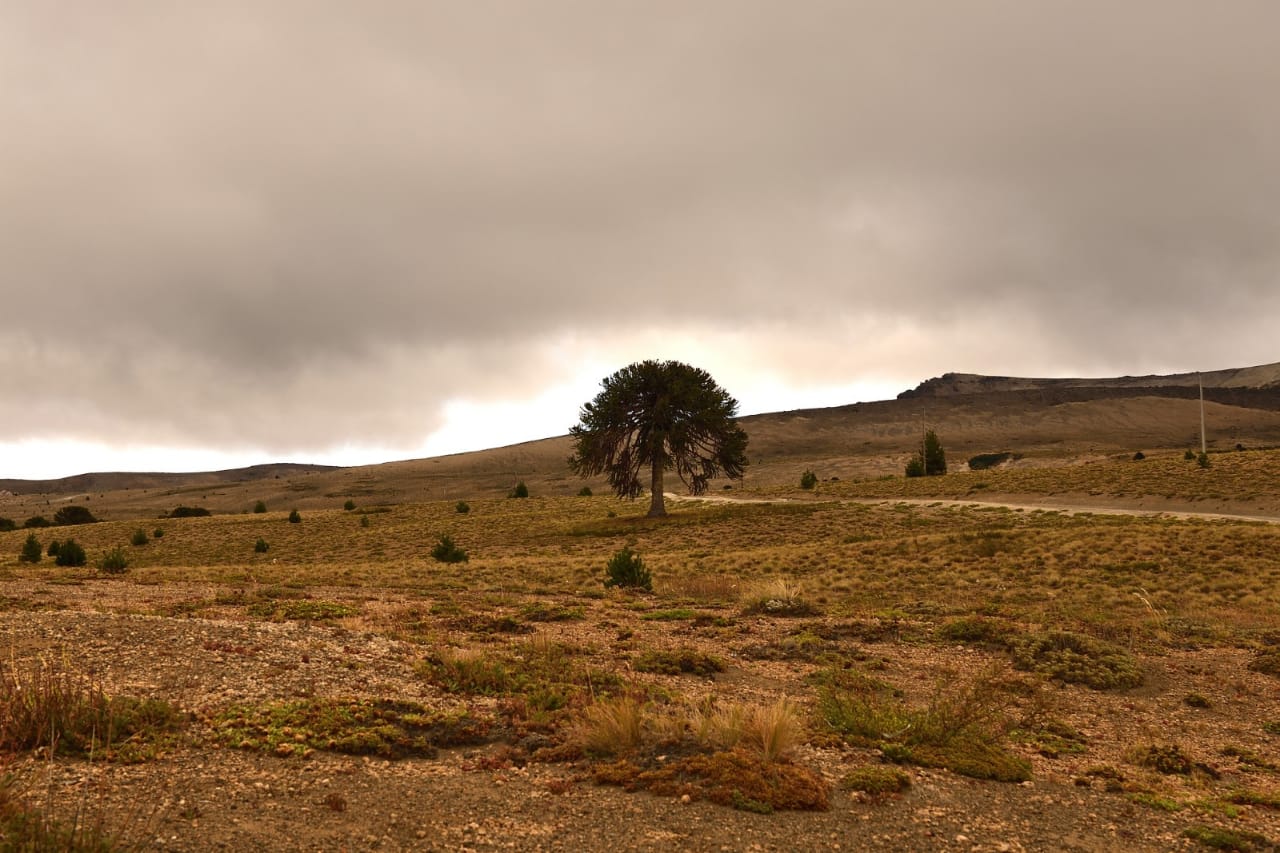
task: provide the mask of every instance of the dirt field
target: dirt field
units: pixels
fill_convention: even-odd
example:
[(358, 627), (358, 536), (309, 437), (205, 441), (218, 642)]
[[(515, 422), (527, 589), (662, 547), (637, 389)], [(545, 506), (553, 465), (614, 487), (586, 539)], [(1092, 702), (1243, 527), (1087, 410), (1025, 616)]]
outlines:
[[(818, 495), (778, 488), (774, 503), (680, 502), (664, 523), (638, 517), (644, 507), (602, 498), (473, 499), (463, 514), (454, 501), (307, 511), (295, 525), (280, 511), (179, 519), (134, 519), (0, 534), (0, 617), (3, 621), (6, 793), (0, 808), (116, 836), (117, 846), (180, 850), (725, 849), (1148, 850), (1267, 849), (1280, 837), (1280, 525), (1242, 520), (1064, 512), (955, 503), (976, 481), (932, 477), (937, 501), (866, 503), (887, 481), (821, 483)], [(1263, 452), (1215, 465), (1209, 478), (1154, 470), (1164, 500), (1265, 517), (1275, 497), (1265, 489), (1237, 502), (1207, 496), (1242, 481), (1265, 483), (1277, 458)], [(64, 709), (78, 695), (119, 730), (24, 742), (15, 709), (25, 695)], [(1111, 494), (1127, 476), (1118, 462), (1055, 494), (1061, 503), (1126, 504), (1143, 497)], [(31, 531), (42, 544), (74, 537), (89, 554), (85, 569), (16, 560)], [(626, 546), (642, 557), (653, 591), (605, 586), (607, 562)], [(430, 553), (446, 534), (470, 557), (466, 562), (440, 563)], [(92, 567), (117, 546), (129, 565), (116, 575)], [(994, 479), (981, 495), (1027, 495)]]

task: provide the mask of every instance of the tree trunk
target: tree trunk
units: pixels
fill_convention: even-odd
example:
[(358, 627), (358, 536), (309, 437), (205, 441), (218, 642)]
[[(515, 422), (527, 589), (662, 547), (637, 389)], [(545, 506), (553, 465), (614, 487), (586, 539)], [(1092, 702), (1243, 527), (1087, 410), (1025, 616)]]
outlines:
[(651, 494), (651, 505), (647, 517), (662, 517), (666, 516), (663, 487), (664, 475), (664, 464), (660, 454), (655, 453), (652, 465)]

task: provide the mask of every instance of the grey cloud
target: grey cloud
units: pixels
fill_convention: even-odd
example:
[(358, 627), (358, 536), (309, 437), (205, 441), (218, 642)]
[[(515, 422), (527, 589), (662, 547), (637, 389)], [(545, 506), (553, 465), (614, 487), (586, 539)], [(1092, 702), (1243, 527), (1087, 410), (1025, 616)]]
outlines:
[[(314, 449), (360, 436), (407, 445), (433, 428), (445, 399), (519, 396), (556, 379), (546, 347), (569, 334), (614, 339), (665, 326), (760, 330), (780, 372), (801, 381), (813, 371), (811, 346), (787, 345), (857, 325), (869, 364), (900, 357), (884, 331), (909, 325), (936, 349), (902, 356), (898, 367), (911, 382), (945, 369), (1015, 372), (1028, 351), (1047, 364), (1129, 372), (1153, 363), (1185, 368), (1274, 360), (1271, 328), (1280, 305), (1280, 115), (1270, 103), (1280, 85), (1280, 10), (1245, 0), (1212, 10), (1191, 2), (776, 3), (336, 3), (288, 2), (68, 7), (31, 1), (7, 3), (0, 41), (0, 249), (7, 287), (0, 329), (4, 389), (0, 438), (23, 435), (22, 399), (40, 399), (45, 429)], [(994, 340), (966, 353), (964, 323), (986, 323)]]

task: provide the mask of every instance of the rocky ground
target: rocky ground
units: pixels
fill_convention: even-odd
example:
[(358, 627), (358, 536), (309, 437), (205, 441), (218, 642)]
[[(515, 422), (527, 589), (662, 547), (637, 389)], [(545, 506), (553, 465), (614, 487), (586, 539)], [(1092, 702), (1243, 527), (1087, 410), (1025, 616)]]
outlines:
[[(233, 605), (178, 616), (183, 601), (207, 600), (214, 590), (185, 584), (141, 587), (119, 579), (56, 587), (14, 580), (0, 584), (5, 609), (0, 637), (13, 668), (33, 659), (62, 660), (100, 680), (114, 693), (163, 697), (193, 714), (196, 721), (155, 759), (131, 765), (66, 757), (14, 756), (8, 768), (28, 796), (62, 814), (80, 810), (147, 848), (178, 850), (672, 850), (770, 850), (877, 849), (986, 851), (1199, 849), (1183, 832), (1192, 824), (1223, 825), (1280, 839), (1280, 821), (1271, 809), (1243, 805), (1226, 815), (1214, 799), (1235, 786), (1274, 791), (1276, 771), (1222, 756), (1223, 744), (1280, 762), (1261, 724), (1280, 717), (1280, 681), (1248, 670), (1244, 651), (1216, 649), (1172, 653), (1146, 660), (1148, 683), (1135, 691), (1103, 693), (1061, 686), (1045, 701), (1089, 738), (1088, 753), (1050, 759), (1025, 749), (1035, 768), (1031, 781), (1016, 784), (972, 780), (947, 771), (907, 767), (912, 786), (903, 794), (879, 800), (838, 788), (847, 769), (878, 760), (874, 752), (818, 741), (800, 746), (794, 760), (816, 769), (832, 787), (828, 811), (762, 814), (594, 784), (584, 762), (502, 762), (500, 743), (441, 750), (436, 757), (387, 760), (325, 752), (283, 758), (218, 743), (199, 722), (227, 705), (311, 696), (399, 698), (441, 708), (465, 701), (482, 709), (493, 700), (445, 695), (414, 672), (425, 646), (369, 630), (369, 614), (408, 605), (392, 597), (364, 604), (365, 617), (337, 624), (249, 620)], [(803, 665), (737, 656), (720, 638), (636, 619), (630, 644), (708, 643), (730, 664), (715, 680), (669, 677), (678, 690), (750, 696), (805, 693)], [(961, 681), (991, 664), (991, 654), (972, 649), (893, 641), (856, 644), (911, 694), (926, 695), (941, 677)], [(1177, 741), (1222, 777), (1214, 781), (1159, 777), (1123, 763), (1126, 748), (1143, 741)], [(612, 656), (621, 616), (606, 602), (590, 602), (587, 619), (545, 626), (541, 630)], [(1088, 767), (1108, 765), (1184, 804), (1169, 812), (1087, 779)], [(746, 626), (752, 643), (771, 641), (780, 628), (762, 618)], [(442, 620), (439, 635), (459, 643), (492, 641), (452, 629)], [(1191, 691), (1206, 697), (1209, 708), (1191, 708), (1182, 700)], [(339, 601), (343, 590), (317, 591)]]

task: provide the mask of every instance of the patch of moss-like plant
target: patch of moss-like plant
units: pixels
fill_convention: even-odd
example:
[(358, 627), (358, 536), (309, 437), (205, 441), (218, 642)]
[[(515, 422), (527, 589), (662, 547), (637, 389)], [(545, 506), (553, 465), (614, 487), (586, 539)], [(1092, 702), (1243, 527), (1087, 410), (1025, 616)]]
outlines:
[(1035, 672), (1062, 682), (1080, 684), (1099, 690), (1136, 687), (1143, 683), (1143, 674), (1136, 660), (1121, 649), (1093, 638), (1070, 632), (1059, 631), (1030, 637), (1015, 644), (1012, 651), (1014, 664), (1018, 669)]
[(466, 709), (432, 710), (413, 702), (386, 700), (313, 698), (256, 705), (236, 705), (219, 713), (208, 721), (219, 740), (232, 747), (269, 753), (282, 757), (306, 755), (315, 750), (357, 755), (378, 755), (386, 758), (435, 757), (438, 747), (484, 743), (488, 738), (491, 722), (472, 716)]
[(638, 671), (658, 674), (671, 675), (689, 674), (705, 677), (709, 677), (724, 670), (724, 663), (715, 657), (689, 648), (670, 650), (652, 650), (636, 656), (633, 661), (634, 668)]
[(582, 607), (573, 606), (569, 607), (538, 601), (523, 605), (520, 609), (521, 618), (529, 622), (556, 622), (581, 620), (585, 618), (585, 613)]
[(1008, 622), (997, 618), (978, 616), (969, 616), (955, 619), (943, 624), (938, 630), (938, 636), (945, 641), (1003, 649), (1007, 649), (1013, 644), (1019, 633), (1016, 627)]
[(1042, 756), (1053, 759), (1066, 755), (1075, 755), (1083, 753), (1087, 750), (1087, 743), (1083, 734), (1065, 723), (1055, 720), (1046, 720), (1033, 727), (1022, 727), (1014, 730), (1009, 734), (1012, 740), (1030, 745)]
[(257, 601), (247, 606), (246, 611), (248, 615), (273, 621), (328, 621), (348, 617), (356, 614), (356, 608), (341, 603), (306, 599)]
[(1248, 665), (1249, 669), (1258, 672), (1275, 677), (1280, 677), (1280, 648), (1268, 648), (1257, 653)]
[(1270, 851), (1276, 849), (1275, 843), (1258, 833), (1237, 829), (1230, 829), (1205, 825), (1195, 825), (1184, 830), (1183, 835), (1211, 849), (1241, 853), (1253, 853), (1253, 851)]
[(1005, 748), (1003, 744), (1010, 727), (1001, 693), (986, 679), (980, 679), (961, 689), (949, 692), (939, 691), (924, 708), (907, 707), (887, 686), (870, 679), (853, 679), (841, 674), (826, 679), (819, 692), (819, 714), (829, 730), (855, 745), (878, 747), (888, 761), (944, 768), (974, 778), (1021, 783), (1030, 777), (1030, 763)]
[(471, 695), (536, 697), (536, 706), (546, 711), (566, 704), (572, 696), (599, 696), (619, 691), (622, 685), (618, 675), (577, 663), (563, 645), (535, 639), (512, 650), (500, 653), (442, 653), (430, 656), (418, 664), (417, 671), (422, 677), (446, 692)]
[(1190, 775), (1195, 767), (1195, 762), (1177, 744), (1159, 745), (1154, 744), (1134, 748), (1128, 756), (1129, 760), (1136, 765), (1148, 768), (1165, 775)]
[(910, 776), (899, 768), (889, 765), (866, 765), (852, 770), (840, 779), (840, 787), (845, 790), (860, 792), (874, 798), (883, 798), (902, 793), (909, 789), (911, 782)]
[(593, 768), (593, 777), (598, 784), (618, 785), (631, 790), (639, 789), (666, 796), (687, 796), (742, 810), (766, 814), (779, 810), (826, 810), (828, 806), (828, 787), (820, 776), (809, 768), (788, 762), (770, 761), (759, 755), (742, 749), (700, 753), (646, 766), (627, 759)]

